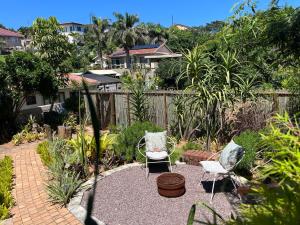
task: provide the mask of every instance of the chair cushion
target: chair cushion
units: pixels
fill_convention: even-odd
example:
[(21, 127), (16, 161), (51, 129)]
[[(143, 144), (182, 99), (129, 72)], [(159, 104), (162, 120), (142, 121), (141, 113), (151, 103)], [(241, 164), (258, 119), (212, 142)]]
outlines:
[(243, 152), (243, 151), (242, 147), (238, 145), (232, 140), (231, 140), (222, 151), (220, 155), (219, 161), (222, 166), (227, 170), (232, 169), (240, 158)]
[(200, 163), (206, 172), (213, 173), (217, 173), (224, 174), (228, 172), (228, 171), (224, 169), (222, 165), (221, 165), (219, 161), (201, 161)]
[(146, 155), (149, 159), (156, 160), (160, 160), (164, 159), (168, 157), (168, 153), (165, 151), (156, 152), (152, 152), (148, 151), (147, 153), (146, 151)]
[(166, 131), (162, 132), (149, 132), (145, 131), (145, 138), (146, 148), (146, 152), (156, 152), (167, 151), (167, 133)]

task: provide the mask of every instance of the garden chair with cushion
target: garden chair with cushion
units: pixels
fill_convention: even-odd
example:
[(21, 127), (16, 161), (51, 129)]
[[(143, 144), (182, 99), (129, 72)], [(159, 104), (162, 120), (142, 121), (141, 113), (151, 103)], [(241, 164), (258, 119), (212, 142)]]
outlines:
[(145, 157), (146, 177), (147, 179), (149, 173), (148, 170), (148, 164), (153, 163), (161, 163), (165, 162), (169, 164), (169, 169), (172, 173), (172, 169), (170, 157), (173, 153), (175, 149), (175, 143), (171, 138), (167, 137), (167, 133), (166, 131), (160, 132), (147, 132), (146, 130), (144, 138), (143, 136), (138, 143), (137, 147), (140, 154), (144, 157)]
[(244, 151), (242, 147), (238, 145), (232, 140), (222, 151), (215, 154), (211, 156), (208, 160), (216, 156), (216, 154), (220, 154), (219, 160), (217, 161), (199, 161), (202, 166), (204, 170), (201, 180), (203, 179), (205, 174), (208, 173), (214, 174), (213, 187), (212, 185), (211, 201), (211, 203), (214, 195), (215, 180), (216, 182), (217, 177), (221, 176), (225, 177), (225, 176), (229, 177), (236, 191), (237, 189), (235, 182), (232, 178), (233, 175), (235, 175), (233, 171), (235, 167), (239, 164), (242, 159), (244, 155)]

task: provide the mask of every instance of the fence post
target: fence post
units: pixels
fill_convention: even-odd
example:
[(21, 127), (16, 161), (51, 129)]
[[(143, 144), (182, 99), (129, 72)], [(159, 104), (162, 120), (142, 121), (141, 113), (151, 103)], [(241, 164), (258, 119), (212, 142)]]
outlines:
[(131, 123), (130, 108), (130, 99), (129, 92), (127, 92), (127, 107), (128, 111), (127, 109), (127, 116), (128, 124), (130, 127)]
[(110, 93), (110, 97), (109, 101), (110, 99), (111, 112), (111, 116), (110, 123), (114, 125), (116, 125), (116, 117), (115, 102), (115, 95), (114, 93)]
[(102, 117), (101, 119), (102, 116), (100, 112), (100, 102), (99, 93), (94, 94), (96, 95), (96, 108), (97, 116), (98, 120), (101, 122), (102, 125)]
[(163, 94), (164, 102), (164, 125), (166, 130), (168, 130), (168, 112), (167, 101), (167, 97), (166, 93)]
[(278, 95), (275, 91), (273, 94), (273, 110), (274, 112), (278, 112), (279, 110), (279, 100)]

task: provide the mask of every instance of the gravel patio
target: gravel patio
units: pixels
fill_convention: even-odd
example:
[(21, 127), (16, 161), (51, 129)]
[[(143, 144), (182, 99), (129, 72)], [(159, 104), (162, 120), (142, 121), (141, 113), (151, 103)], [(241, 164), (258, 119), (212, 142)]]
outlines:
[[(207, 181), (200, 182), (202, 171), (201, 166), (183, 165), (173, 166), (173, 171), (181, 174), (185, 177), (186, 183), (186, 192), (183, 196), (176, 198), (166, 198), (159, 195), (157, 191), (156, 178), (166, 169), (161, 167), (157, 171), (151, 170), (148, 180), (145, 177), (145, 169), (139, 166), (123, 170), (106, 177), (98, 182), (97, 186), (93, 212), (93, 216), (109, 225), (175, 225), (182, 225), (186, 224), (190, 208), (195, 202), (203, 202), (212, 207), (224, 218), (229, 218), (234, 209), (234, 205), (238, 202), (238, 198), (232, 194), (232, 185), (229, 180), (220, 180), (216, 182), (216, 192), (212, 204), (209, 203), (212, 183), (212, 176), (206, 175)], [(196, 215), (195, 219), (204, 221), (208, 218), (211, 218), (211, 213), (208, 209), (198, 207), (196, 211)], [(81, 203), (82, 206), (86, 208), (86, 201), (88, 192), (86, 192)]]

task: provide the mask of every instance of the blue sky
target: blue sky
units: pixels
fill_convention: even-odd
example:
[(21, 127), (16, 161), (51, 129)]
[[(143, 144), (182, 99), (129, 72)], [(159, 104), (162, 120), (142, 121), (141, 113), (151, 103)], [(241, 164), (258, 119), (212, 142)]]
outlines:
[[(71, 21), (83, 23), (89, 23), (90, 15), (95, 15), (104, 18), (113, 18), (113, 12), (126, 12), (138, 14), (142, 22), (149, 22), (160, 23), (165, 26), (171, 25), (173, 15), (174, 23), (179, 23), (194, 26), (203, 25), (214, 20), (223, 20), (230, 16), (232, 7), (238, 0), (105, 0), (25, 0), (11, 0), (1, 1), (0, 23), (8, 27), (17, 29), (21, 26), (29, 26), (36, 17), (43, 17), (56, 16), (60, 22), (69, 22)], [(281, 5), (287, 4), (295, 6), (300, 6), (300, 0), (280, 0)], [(264, 10), (268, 5), (270, 0), (260, 0), (258, 3), (259, 8)]]

